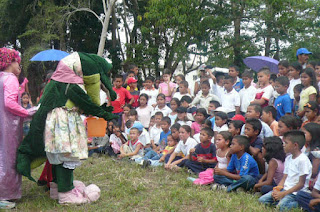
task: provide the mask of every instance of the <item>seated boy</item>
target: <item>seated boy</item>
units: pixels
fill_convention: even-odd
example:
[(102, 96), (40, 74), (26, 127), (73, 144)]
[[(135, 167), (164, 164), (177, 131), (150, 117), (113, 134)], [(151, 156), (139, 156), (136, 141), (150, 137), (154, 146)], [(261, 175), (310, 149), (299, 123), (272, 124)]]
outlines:
[(131, 159), (142, 157), (144, 153), (143, 150), (143, 145), (139, 140), (140, 132), (138, 128), (132, 127), (129, 134), (130, 135), (130, 139), (124, 144), (120, 147), (120, 155), (117, 157), (121, 158), (128, 157)]
[(278, 122), (274, 119), (276, 119), (277, 112), (275, 108), (272, 106), (267, 106), (263, 108), (261, 117), (262, 121), (269, 125), (269, 126), (273, 132), (274, 136), (279, 136), (278, 129)]
[(291, 114), (292, 112), (292, 102), (288, 93), (287, 92), (288, 86), (289, 88), (289, 83), (290, 83), (288, 78), (284, 76), (279, 76), (275, 81), (275, 89), (279, 95), (275, 100), (274, 103), (274, 107), (276, 108), (277, 114), (276, 119), (277, 121), (283, 116), (287, 114)]
[(198, 174), (199, 173), (206, 170), (208, 168), (214, 168), (217, 162), (216, 155), (216, 149), (215, 145), (211, 141), (214, 135), (213, 130), (209, 128), (203, 128), (200, 133), (200, 143), (195, 146), (195, 148), (190, 149), (189, 159), (185, 162), (185, 166), (193, 172)]
[(245, 152), (249, 150), (250, 144), (248, 138), (244, 136), (239, 135), (232, 138), (231, 149), (232, 154), (231, 159), (226, 170), (215, 167), (214, 178), (214, 182), (220, 186), (213, 186), (219, 189), (225, 190), (228, 192), (234, 191), (241, 188), (247, 191), (253, 188), (257, 180), (256, 179), (259, 174), (258, 166), (256, 162), (251, 155)]
[(179, 100), (180, 101), (183, 96), (187, 96), (191, 97), (191, 96), (188, 92), (188, 82), (184, 80), (185, 81), (181, 81), (179, 85), (179, 92), (175, 92), (173, 96), (173, 98), (178, 98)]
[(280, 211), (287, 210), (298, 207), (298, 203), (296, 197), (297, 191), (308, 191), (308, 186), (312, 171), (312, 166), (310, 161), (306, 155), (301, 152), (301, 148), (304, 146), (306, 141), (304, 133), (301, 131), (293, 130), (285, 133), (283, 138), (284, 142), (284, 147), (285, 153), (289, 154), (286, 158), (285, 163), (283, 179), (279, 182), (278, 186), (268, 193), (264, 195), (259, 198), (259, 202), (269, 205), (277, 205), (280, 209)]
[(317, 180), (312, 190), (312, 193), (307, 192), (303, 191), (299, 191), (296, 196), (296, 199), (300, 207), (301, 207), (306, 211), (320, 211), (320, 178), (319, 173), (317, 179)]
[(155, 113), (155, 125), (151, 128), (149, 134), (150, 132), (150, 140), (152, 149), (154, 149), (155, 150), (159, 144), (160, 136), (161, 131), (162, 133), (161, 125), (161, 121), (163, 117), (163, 113), (159, 111)]
[(263, 174), (264, 174), (265, 170), (265, 162), (262, 155), (262, 150), (263, 142), (261, 138), (257, 136), (260, 134), (262, 127), (261, 123), (258, 119), (252, 118), (250, 118), (246, 120), (245, 127), (245, 134), (249, 139), (250, 143), (249, 152), (254, 158), (257, 161), (260, 173)]
[(181, 107), (187, 108), (187, 117), (190, 121), (194, 121), (194, 117), (196, 114), (197, 107), (190, 105), (192, 101), (191, 97), (187, 96), (183, 96), (181, 99), (180, 104), (181, 102)]

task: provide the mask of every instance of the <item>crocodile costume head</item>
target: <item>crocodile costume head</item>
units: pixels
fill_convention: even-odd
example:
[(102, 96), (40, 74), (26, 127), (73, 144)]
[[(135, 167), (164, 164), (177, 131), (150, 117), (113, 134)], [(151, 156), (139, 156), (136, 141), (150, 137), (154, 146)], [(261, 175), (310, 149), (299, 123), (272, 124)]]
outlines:
[(44, 131), (46, 123), (47, 114), (55, 108), (62, 107), (66, 107), (70, 108), (75, 107), (79, 108), (85, 114), (100, 117), (109, 120), (116, 118), (111, 112), (113, 108), (105, 105), (100, 106), (100, 87), (101, 83), (107, 88), (110, 94), (111, 100), (116, 99), (117, 95), (113, 90), (111, 82), (107, 75), (112, 66), (103, 58), (93, 54), (81, 53), (75, 52), (61, 60), (51, 78), (51, 80), (46, 86), (40, 101), (40, 105), (39, 109), (33, 117), (28, 135), (23, 140), (18, 150), (17, 163), (17, 169), (19, 173), (34, 181), (34, 180), (31, 176), (31, 168), (41, 164), (46, 156), (44, 149)]

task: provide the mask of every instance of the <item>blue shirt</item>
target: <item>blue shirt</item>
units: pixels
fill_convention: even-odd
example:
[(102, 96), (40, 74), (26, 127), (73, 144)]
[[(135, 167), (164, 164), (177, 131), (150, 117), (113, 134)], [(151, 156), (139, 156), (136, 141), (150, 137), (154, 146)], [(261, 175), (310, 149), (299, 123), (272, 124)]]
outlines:
[(244, 85), (242, 81), (243, 80), (237, 77), (237, 81), (233, 86), (233, 87), (238, 93), (244, 86)]
[(170, 130), (166, 133), (162, 131), (160, 134), (160, 137), (159, 144), (162, 144), (162, 142), (165, 142), (165, 145), (163, 146), (167, 146), (167, 136), (171, 134), (171, 130)]
[(211, 126), (212, 130), (213, 130), (215, 122), (215, 117), (211, 118), (210, 117), (208, 118), (211, 122)]
[(253, 158), (251, 155), (246, 152), (245, 152), (240, 159), (238, 159), (236, 154), (232, 154), (231, 159), (227, 168), (227, 171), (230, 172), (237, 172), (235, 173), (241, 175), (239, 176), (249, 175), (255, 178), (256, 177), (259, 175), (259, 171), (257, 163)]
[(249, 144), (252, 146), (252, 147), (260, 149), (261, 152), (263, 145), (263, 140), (259, 137), (257, 137), (254, 141)]
[(277, 121), (283, 116), (287, 113), (292, 113), (292, 102), (288, 93), (282, 95), (275, 99), (274, 106), (275, 107), (277, 111), (277, 115), (276, 119)]

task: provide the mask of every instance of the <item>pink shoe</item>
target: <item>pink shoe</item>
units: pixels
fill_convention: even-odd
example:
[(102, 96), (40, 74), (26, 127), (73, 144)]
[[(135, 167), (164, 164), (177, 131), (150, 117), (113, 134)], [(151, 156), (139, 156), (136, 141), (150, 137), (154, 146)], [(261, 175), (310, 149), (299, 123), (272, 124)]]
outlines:
[(84, 195), (88, 200), (89, 202), (93, 202), (97, 201), (100, 197), (100, 192), (101, 192), (99, 187), (94, 184), (91, 184), (85, 188), (84, 191)]
[(78, 189), (82, 194), (84, 193), (84, 189), (86, 188), (85, 184), (81, 181), (75, 180), (73, 182), (74, 187)]
[(52, 182), (50, 182), (50, 198), (53, 199), (57, 200), (58, 198), (58, 187), (56, 183)]
[(88, 203), (88, 199), (84, 197), (82, 193), (76, 188), (73, 189), (67, 192), (59, 192), (58, 194), (59, 200), (59, 204), (81, 204)]

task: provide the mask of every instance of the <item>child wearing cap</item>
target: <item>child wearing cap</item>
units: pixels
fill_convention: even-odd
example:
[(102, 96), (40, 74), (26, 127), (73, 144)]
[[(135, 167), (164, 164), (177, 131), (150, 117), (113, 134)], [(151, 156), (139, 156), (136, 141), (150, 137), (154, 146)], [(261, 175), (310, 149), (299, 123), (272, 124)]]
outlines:
[(128, 85), (130, 89), (129, 91), (132, 96), (134, 99), (134, 101), (131, 106), (134, 108), (140, 107), (139, 106), (139, 101), (138, 101), (140, 93), (138, 89), (137, 91), (137, 80), (135, 78), (131, 77), (130, 77), (127, 82)]

